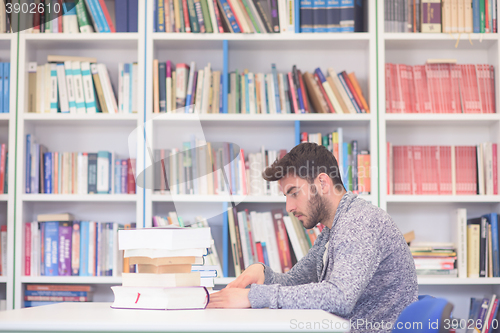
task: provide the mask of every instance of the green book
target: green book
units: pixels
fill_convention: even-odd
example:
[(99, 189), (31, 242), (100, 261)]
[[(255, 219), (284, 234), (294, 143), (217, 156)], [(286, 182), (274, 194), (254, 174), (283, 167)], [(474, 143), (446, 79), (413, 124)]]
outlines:
[(485, 16), (485, 1), (489, 1), (487, 0), (479, 0), (480, 8), (479, 7), (480, 17), (480, 33), (485, 33), (485, 23), (486, 25)]
[(190, 21), (191, 32), (195, 33), (199, 33), (200, 32), (200, 28), (198, 23), (198, 19), (197, 19), (195, 7), (194, 0), (187, 0), (188, 10)]
[(179, 5), (180, 19), (180, 32), (186, 32), (184, 18), (183, 7), (182, 0), (175, 0), (173, 1), (177, 1)]
[(209, 13), (208, 5), (207, 0), (200, 0), (201, 3), (203, 16), (206, 30), (207, 33), (213, 33), (213, 29), (212, 24)]
[(44, 17), (45, 19), (45, 33), (50, 33), (52, 32), (51, 28), (52, 29), (51, 25), (52, 17), (51, 13), (52, 13), (50, 6), (51, 6), (51, 2), (50, 1), (46, 1), (46, 8)]
[(77, 1), (76, 3), (76, 7), (77, 17), (79, 28), (81, 33), (90, 33), (94, 32), (94, 30), (90, 21), (87, 11), (85, 7), (84, 1)]
[(257, 33), (261, 33), (261, 32), (255, 18), (252, 13), (249, 6), (247, 1), (250, 1), (248, 0), (242, 0), (244, 6), (246, 11), (249, 16), (249, 17), (252, 22), (254, 28)]
[[(348, 162), (347, 171), (348, 184), (349, 188), (348, 191), (353, 191), (353, 183), (352, 164)], [(348, 161), (352, 160), (352, 146), (349, 142), (347, 145), (348, 149), (347, 156), (348, 154)]]

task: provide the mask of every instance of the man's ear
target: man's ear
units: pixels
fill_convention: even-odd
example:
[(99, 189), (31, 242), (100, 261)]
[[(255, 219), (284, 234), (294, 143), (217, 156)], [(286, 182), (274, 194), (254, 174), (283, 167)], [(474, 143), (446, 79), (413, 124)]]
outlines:
[(323, 173), (322, 173), (318, 175), (318, 179), (320, 183), (320, 192), (323, 194), (325, 194), (329, 192), (332, 185), (331, 179), (330, 178), (327, 174)]

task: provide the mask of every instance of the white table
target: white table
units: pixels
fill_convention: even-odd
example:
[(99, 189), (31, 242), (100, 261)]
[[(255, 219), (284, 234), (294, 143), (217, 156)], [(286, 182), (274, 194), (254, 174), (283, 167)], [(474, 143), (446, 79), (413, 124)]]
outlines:
[(0, 312), (0, 332), (142, 332), (261, 332), (291, 332), (304, 331), (349, 332), (349, 322), (343, 319), (321, 310), (249, 309), (220, 309), (164, 311), (150, 310), (110, 309), (111, 303), (102, 303), (94, 302), (82, 303), (72, 302)]

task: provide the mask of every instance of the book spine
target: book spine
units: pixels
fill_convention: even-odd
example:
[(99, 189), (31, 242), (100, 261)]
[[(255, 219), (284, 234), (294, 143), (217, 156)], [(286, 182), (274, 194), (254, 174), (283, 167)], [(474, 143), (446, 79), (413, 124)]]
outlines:
[(25, 258), (24, 263), (24, 276), (30, 276), (32, 275), (31, 270), (31, 262), (33, 259), (31, 256), (32, 250), (31, 245), (32, 247), (32, 241), (31, 222), (30, 224), (29, 222), (24, 224), (25, 228), (25, 236), (24, 245), (25, 243), (24, 249), (25, 253), (24, 258)]
[(44, 225), (45, 236), (44, 240), (45, 244), (45, 276), (58, 276), (58, 236), (59, 222), (45, 222)]
[[(97, 113), (96, 101), (94, 91), (94, 86), (90, 69), (90, 62), (81, 62), (81, 75), (82, 81), (81, 83), (83, 87), (83, 95), (85, 103), (86, 113)], [(81, 97), (79, 97), (80, 103), (80, 107), (82, 110), (83, 106), (81, 104)], [(80, 90), (79, 94), (82, 93)]]
[(57, 69), (57, 64), (51, 62), (50, 67), (50, 112), (53, 113), (57, 113), (58, 111), (58, 90)]
[(138, 32), (138, 24), (139, 0), (128, 0), (128, 30), (131, 33)]
[(107, 29), (105, 29), (110, 31), (104, 31), (114, 33), (116, 32), (116, 30), (112, 21), (108, 10), (106, 4), (104, 0), (99, 0), (99, 2), (97, 5), (101, 7), (101, 11), (104, 17), (103, 20)]
[(71, 276), (71, 253), (72, 245), (71, 247), (72, 233), (72, 225), (67, 222), (60, 222), (59, 225), (59, 244), (58, 242), (59, 248), (58, 250), (59, 252), (58, 276)]

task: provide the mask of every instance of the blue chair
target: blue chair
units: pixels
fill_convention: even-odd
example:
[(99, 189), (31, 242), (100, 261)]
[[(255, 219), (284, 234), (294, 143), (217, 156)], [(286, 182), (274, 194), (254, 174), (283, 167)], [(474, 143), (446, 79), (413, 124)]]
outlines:
[(419, 296), (419, 300), (409, 305), (402, 311), (394, 325), (392, 332), (407, 332), (430, 333), (448, 333), (451, 325), (451, 314), (454, 306), (445, 299), (443, 298), (435, 298), (428, 295)]

